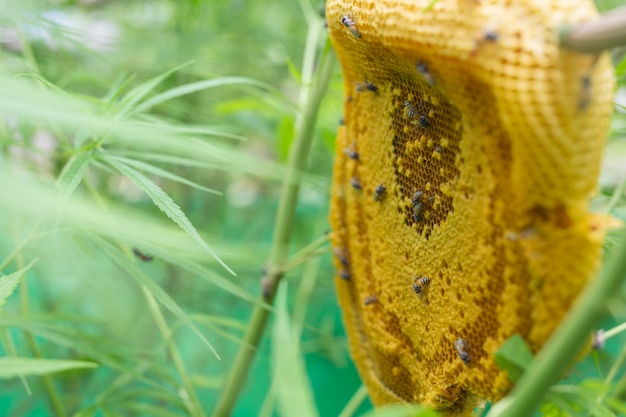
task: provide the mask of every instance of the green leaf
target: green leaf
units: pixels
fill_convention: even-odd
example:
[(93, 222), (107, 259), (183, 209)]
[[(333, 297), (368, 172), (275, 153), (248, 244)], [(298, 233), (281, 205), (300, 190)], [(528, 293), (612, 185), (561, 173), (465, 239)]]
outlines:
[(177, 204), (156, 184), (139, 172), (134, 169), (111, 158), (107, 158), (104, 160), (133, 182), (148, 195), (159, 209), (160, 209), (182, 229), (187, 233), (203, 248), (216, 259), (218, 263), (233, 275), (236, 275), (234, 271), (224, 263), (221, 259), (204, 241), (200, 236), (195, 228), (188, 219)]
[(294, 125), (292, 119), (289, 117), (283, 117), (279, 125), (278, 130), (278, 139), (277, 143), (278, 153), (282, 162), (286, 162), (289, 150), (289, 149), (294, 138)]
[(626, 415), (626, 402), (620, 400), (616, 398), (610, 397), (605, 400), (607, 405), (621, 415)]
[(128, 114), (132, 115), (144, 112), (157, 105), (175, 98), (201, 91), (206, 89), (230, 85), (250, 85), (269, 90), (271, 88), (268, 84), (248, 78), (242, 77), (223, 77), (215, 79), (200, 81), (173, 88), (155, 96), (139, 105)]
[(287, 309), (287, 285), (283, 284), (278, 290), (276, 305), (276, 313), (272, 340), (273, 380), (277, 385), (277, 407), (281, 416), (287, 417), (291, 416), (308, 417), (319, 416), (315, 403), (310, 383), (307, 376), (305, 364), (299, 351), (298, 341), (295, 337), (291, 327)]
[[(0, 339), (2, 342), (2, 346), (7, 354), (7, 357), (11, 357), (15, 358), (19, 356), (11, 333), (7, 327), (2, 326), (0, 329)], [(32, 392), (28, 383), (27, 379), (22, 375), (18, 375), (19, 378), (28, 396), (32, 396)]]
[(94, 368), (98, 366), (97, 363), (82, 361), (65, 360), (43, 359), (21, 358), (14, 358), (4, 357), (0, 359), (0, 379), (5, 379), (17, 377), (21, 375), (25, 376), (30, 375), (43, 375), (58, 372), (77, 369)]
[(149, 291), (161, 304), (169, 310), (182, 321), (199, 337), (219, 360), (220, 356), (211, 344), (204, 336), (182, 309), (165, 291), (148, 276), (133, 262), (129, 260), (118, 250), (109, 243), (99, 238), (93, 238), (96, 242), (108, 255), (112, 259), (123, 269), (127, 272)]
[(626, 71), (626, 57), (624, 57), (616, 67), (615, 72), (615, 73), (617, 77), (621, 77)]
[[(123, 361), (132, 362), (134, 368), (137, 363), (150, 361), (138, 355), (137, 351), (132, 351), (129, 347), (118, 343), (110, 337), (103, 338), (101, 333), (97, 336), (89, 335), (85, 330), (64, 327), (39, 321), (33, 317), (8, 318), (3, 316), (0, 320), (0, 325), (17, 327), (29, 332), (58, 345), (74, 350), (94, 359), (99, 363), (122, 372), (155, 387), (161, 388), (157, 383), (145, 377), (134, 369), (127, 365)], [(160, 365), (153, 360), (150, 364), (153, 368)]]
[(517, 381), (533, 360), (533, 355), (525, 340), (519, 335), (519, 334), (515, 334), (506, 341), (498, 350), (495, 354), (495, 360), (498, 366), (508, 374), (512, 381)]
[(181, 69), (194, 63), (194, 61), (190, 61), (180, 65), (136, 86), (121, 100), (119, 108), (119, 114), (126, 114), (130, 112), (134, 106), (155, 88), (160, 83), (173, 73)]
[(32, 261), (22, 269), (0, 278), (0, 307), (6, 303), (6, 299), (13, 293), (24, 273), (28, 271), (34, 264), (39, 258)]
[(92, 152), (81, 152), (72, 156), (65, 165), (62, 170), (57, 181), (62, 200), (68, 198), (82, 180), (91, 160), (93, 155)]
[(223, 194), (219, 191), (205, 187), (165, 170), (150, 164), (140, 161), (128, 158), (112, 156), (107, 156), (107, 160), (114, 159), (128, 166), (133, 166), (138, 169), (142, 170), (157, 176), (168, 179), (175, 182), (181, 183), (208, 193), (219, 195)]

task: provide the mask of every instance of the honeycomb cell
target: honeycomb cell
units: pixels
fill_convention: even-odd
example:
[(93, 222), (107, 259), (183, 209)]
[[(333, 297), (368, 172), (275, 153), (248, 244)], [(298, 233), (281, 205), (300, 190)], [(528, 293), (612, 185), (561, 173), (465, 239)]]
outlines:
[[(336, 286), (353, 357), (374, 403), (417, 402), (450, 415), (466, 415), (479, 399), (499, 400), (512, 385), (493, 360), (493, 353), (515, 332), (523, 336), (535, 352), (542, 346), (599, 265), (603, 221), (588, 212), (588, 201), (594, 190), (611, 113), (614, 81), (608, 55), (597, 57), (559, 50), (554, 33), (559, 25), (593, 19), (597, 14), (591, 1), (560, 0), (507, 2), (492, 0), (450, 0), (434, 2), (432, 9), (424, 10), (432, 0), (328, 0), (326, 13), (330, 35), (344, 74), (345, 105), (343, 126), (338, 129), (330, 218), (337, 271)], [(417, 293), (413, 287), (416, 277), (428, 277), (432, 280)], [(464, 340), (461, 356), (454, 341)], [(382, 183), (385, 188), (378, 198), (376, 190)]]

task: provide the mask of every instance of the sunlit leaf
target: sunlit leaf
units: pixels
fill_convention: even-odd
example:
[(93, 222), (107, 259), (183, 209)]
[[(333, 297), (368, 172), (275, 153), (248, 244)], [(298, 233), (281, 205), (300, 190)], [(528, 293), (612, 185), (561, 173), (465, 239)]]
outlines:
[(44, 375), (57, 372), (80, 369), (93, 368), (99, 366), (93, 362), (66, 360), (45, 359), (29, 358), (23, 358), (5, 357), (0, 359), (0, 378), (3, 379), (13, 378), (18, 376), (39, 375)]
[(210, 254), (228, 271), (232, 274), (236, 275), (233, 270), (224, 263), (221, 259), (204, 241), (200, 236), (197, 231), (180, 208), (161, 188), (148, 178), (134, 169), (109, 157), (106, 161), (133, 182), (149, 196), (152, 200), (163, 212), (186, 232), (202, 247)]
[(57, 181), (62, 199), (70, 196), (78, 185), (82, 180), (92, 158), (92, 152), (81, 152), (72, 156), (65, 165), (62, 170)]
[(155, 106), (172, 99), (211, 88), (220, 87), (230, 85), (249, 85), (265, 89), (272, 89), (268, 84), (248, 78), (242, 77), (225, 77), (221, 78), (200, 81), (173, 88), (163, 93), (158, 94), (135, 107), (130, 113), (131, 115), (144, 112)]
[(6, 299), (13, 293), (23, 275), (31, 268), (38, 259), (35, 259), (27, 265), (19, 270), (8, 275), (4, 276), (0, 278), (0, 307), (6, 303)]
[(122, 255), (120, 251), (115, 249), (112, 245), (98, 238), (94, 238), (96, 242), (108, 255), (112, 259), (123, 269), (127, 272), (149, 291), (161, 304), (169, 310), (182, 321), (199, 337), (218, 359), (220, 358), (216, 350), (174, 300), (158, 285), (135, 264)]
[(287, 285), (283, 284), (279, 289), (276, 300), (276, 315), (272, 335), (272, 359), (273, 363), (272, 370), (274, 376), (273, 380), (277, 385), (276, 391), (279, 414), (284, 417), (294, 416), (307, 417), (314, 417), (319, 415), (316, 408), (311, 387), (307, 375), (304, 361), (300, 353), (297, 340), (293, 332), (287, 310)]
[(120, 101), (119, 108), (119, 114), (126, 114), (132, 111), (136, 113), (136, 109), (132, 108), (147, 95), (156, 88), (156, 86), (162, 82), (169, 76), (175, 72), (194, 63), (193, 60), (180, 65), (136, 86)]
[(210, 189), (187, 179), (155, 166), (144, 162), (132, 159), (121, 157), (108, 156), (107, 159), (114, 159), (122, 163), (163, 178), (176, 182), (213, 194), (222, 195), (221, 191)]
[(517, 381), (533, 360), (532, 352), (523, 338), (519, 334), (515, 334), (506, 341), (498, 350), (495, 354), (495, 360), (499, 367), (506, 372), (513, 381)]

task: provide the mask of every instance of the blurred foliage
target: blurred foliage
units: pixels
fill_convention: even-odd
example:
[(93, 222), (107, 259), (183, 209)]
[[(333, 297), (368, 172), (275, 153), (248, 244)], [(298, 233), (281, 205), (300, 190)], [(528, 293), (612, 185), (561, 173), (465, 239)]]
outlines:
[[(303, 71), (306, 51), (314, 47), (318, 58), (324, 46), (323, 2), (239, 0), (224, 2), (205, 0), (0, 0), (0, 263), (4, 275), (0, 285), (0, 409), (7, 416), (46, 416), (62, 410), (69, 416), (177, 416), (193, 414), (193, 399), (184, 394), (191, 384), (206, 415), (210, 412), (242, 339), (251, 310), (259, 292), (263, 265), (269, 253), (277, 201), (285, 171), (285, 162), (302, 105), (302, 95), (310, 75)], [(333, 290), (333, 273), (327, 243), (323, 255), (289, 270), (265, 338), (233, 416), (340, 415), (345, 417), (371, 409), (351, 362)], [(301, 190), (291, 248), (292, 254), (325, 236), (335, 130), (341, 115), (343, 87), (338, 68), (319, 113), (316, 137)], [(556, 390), (547, 409), (583, 398), (581, 389), (607, 397), (605, 387), (588, 381), (608, 374), (625, 339), (622, 332), (572, 371), (571, 389)], [(617, 191), (626, 176), (622, 108), (618, 109), (596, 206), (626, 220), (626, 200)], [(626, 313), (623, 303), (615, 302), (605, 328), (624, 321)], [(376, 415), (428, 415), (432, 412), (390, 409)], [(312, 39), (311, 24), (318, 25), (323, 37)], [(319, 14), (313, 23), (304, 19), (306, 9)], [(603, 10), (616, 5), (603, 1)]]

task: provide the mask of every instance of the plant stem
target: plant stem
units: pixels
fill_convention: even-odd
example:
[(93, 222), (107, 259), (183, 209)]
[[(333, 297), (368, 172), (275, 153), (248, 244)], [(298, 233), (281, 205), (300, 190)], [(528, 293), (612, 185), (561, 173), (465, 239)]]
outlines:
[[(41, 378), (51, 406), (55, 416), (60, 417), (65, 417), (67, 414), (63, 403), (57, 391), (52, 378), (50, 375), (43, 375)], [(22, 315), (28, 317), (30, 311), (29, 304), (29, 294), (27, 281), (26, 277), (22, 277), (20, 284), (20, 300)], [(36, 358), (42, 358), (43, 356), (41, 351), (32, 333), (27, 333), (25, 336), (28, 344), (32, 352)], [(16, 254), (16, 265), (18, 269), (24, 268), (24, 263), (21, 252)]]
[(204, 413), (197, 397), (190, 379), (187, 374), (184, 364), (173, 338), (170, 330), (154, 297), (146, 287), (142, 287), (142, 289), (156, 323), (166, 342), (169, 353), (181, 378), (187, 398), (182, 399), (189, 412), (192, 417), (205, 417)]
[(572, 25), (564, 25), (559, 30), (559, 39), (561, 47), (583, 53), (599, 53), (605, 50), (624, 45), (626, 45), (626, 8), (620, 8), (603, 15), (594, 21)]
[(353, 395), (340, 414), (339, 417), (352, 417), (356, 412), (368, 395), (367, 389), (366, 389), (365, 385), (361, 385), (357, 391)]
[(312, 141), (319, 106), (327, 88), (335, 60), (334, 55), (330, 50), (323, 59), (311, 93), (306, 103), (303, 122), (290, 149), (288, 159), (288, 169), (281, 193), (277, 213), (272, 245), (267, 272), (267, 285), (259, 303), (255, 307), (245, 335), (221, 396), (212, 415), (214, 417), (225, 417), (229, 416), (242, 389), (248, 372), (267, 322), (270, 312), (262, 303), (272, 303), (279, 282), (282, 277), (282, 268), (287, 258), (287, 250), (295, 215), (295, 211), (301, 178)]
[(579, 351), (579, 347), (587, 341), (594, 328), (605, 313), (605, 307), (607, 303), (614, 295), (619, 293), (619, 289), (626, 274), (626, 233), (620, 244), (607, 260), (600, 277), (589, 284), (553, 335), (546, 343), (526, 372), (508, 396), (494, 406), (488, 416), (525, 417), (532, 415), (533, 409), (542, 399), (549, 386), (553, 384), (569, 367)]

